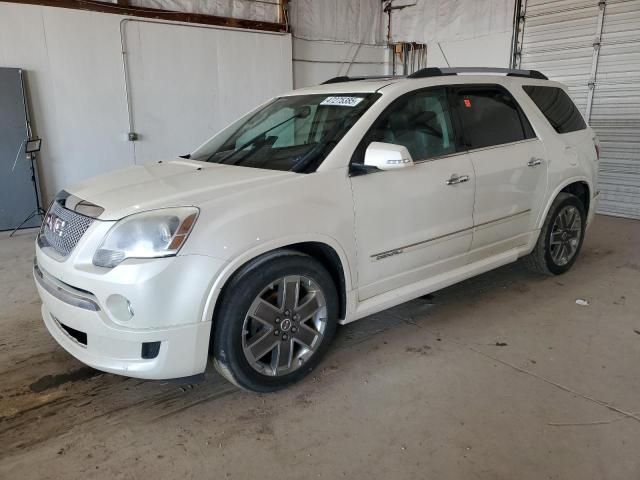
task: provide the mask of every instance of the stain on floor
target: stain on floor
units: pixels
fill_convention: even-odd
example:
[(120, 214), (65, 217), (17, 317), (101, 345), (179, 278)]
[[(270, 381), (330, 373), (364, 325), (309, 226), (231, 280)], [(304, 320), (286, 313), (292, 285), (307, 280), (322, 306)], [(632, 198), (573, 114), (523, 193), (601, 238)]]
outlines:
[[(305, 381), (283, 392), (257, 395), (238, 390), (209, 368), (203, 383), (190, 384), (137, 380), (94, 371), (71, 358), (49, 335), (40, 318), (40, 305), (31, 276), (34, 232), (24, 230), (11, 239), (0, 236), (0, 471), (0, 478), (41, 479), (132, 478), (268, 478), (519, 479), (563, 478), (640, 480), (640, 368), (640, 296), (640, 249), (640, 222), (597, 216), (573, 271), (561, 277), (540, 277), (513, 264), (340, 328), (326, 358)], [(587, 307), (574, 304), (578, 298), (590, 299)], [(615, 249), (611, 247), (610, 231), (617, 231)]]

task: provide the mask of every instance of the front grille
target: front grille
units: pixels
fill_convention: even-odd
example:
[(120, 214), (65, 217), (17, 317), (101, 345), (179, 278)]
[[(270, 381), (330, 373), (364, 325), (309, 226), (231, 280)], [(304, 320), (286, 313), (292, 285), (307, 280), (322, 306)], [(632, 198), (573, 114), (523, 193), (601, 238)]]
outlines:
[(46, 215), (42, 231), (45, 239), (48, 245), (54, 249), (57, 253), (64, 257), (69, 255), (92, 223), (94, 219), (77, 213), (61, 206), (59, 201), (55, 200)]

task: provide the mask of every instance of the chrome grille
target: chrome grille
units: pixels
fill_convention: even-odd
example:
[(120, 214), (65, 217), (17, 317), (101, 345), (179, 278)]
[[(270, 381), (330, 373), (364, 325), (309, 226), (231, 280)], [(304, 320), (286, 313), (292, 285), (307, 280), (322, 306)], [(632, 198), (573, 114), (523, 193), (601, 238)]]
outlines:
[(61, 206), (58, 200), (55, 200), (46, 215), (42, 229), (42, 234), (47, 243), (51, 247), (59, 254), (64, 257), (68, 256), (73, 250), (88, 228), (93, 223), (94, 219), (77, 213)]

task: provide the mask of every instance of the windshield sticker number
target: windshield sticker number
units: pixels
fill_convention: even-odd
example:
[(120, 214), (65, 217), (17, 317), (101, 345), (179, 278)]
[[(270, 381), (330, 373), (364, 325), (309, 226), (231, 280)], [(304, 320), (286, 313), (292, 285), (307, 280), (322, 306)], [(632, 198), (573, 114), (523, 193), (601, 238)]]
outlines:
[(364, 98), (360, 97), (338, 96), (331, 96), (323, 100), (320, 104), (321, 106), (325, 105), (330, 106), (339, 106), (354, 107), (358, 105)]

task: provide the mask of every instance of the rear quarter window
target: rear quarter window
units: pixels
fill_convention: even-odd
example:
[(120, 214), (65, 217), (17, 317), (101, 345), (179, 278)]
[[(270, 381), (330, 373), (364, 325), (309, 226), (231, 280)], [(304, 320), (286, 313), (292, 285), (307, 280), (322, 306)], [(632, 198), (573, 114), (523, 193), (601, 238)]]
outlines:
[(558, 87), (535, 86), (528, 85), (523, 87), (524, 90), (538, 107), (557, 133), (562, 134), (585, 129), (587, 125), (584, 120), (578, 109), (565, 91)]
[(502, 87), (490, 85), (455, 86), (457, 107), (461, 118), (467, 148), (474, 149), (506, 144), (536, 137), (528, 120), (510, 93)]

